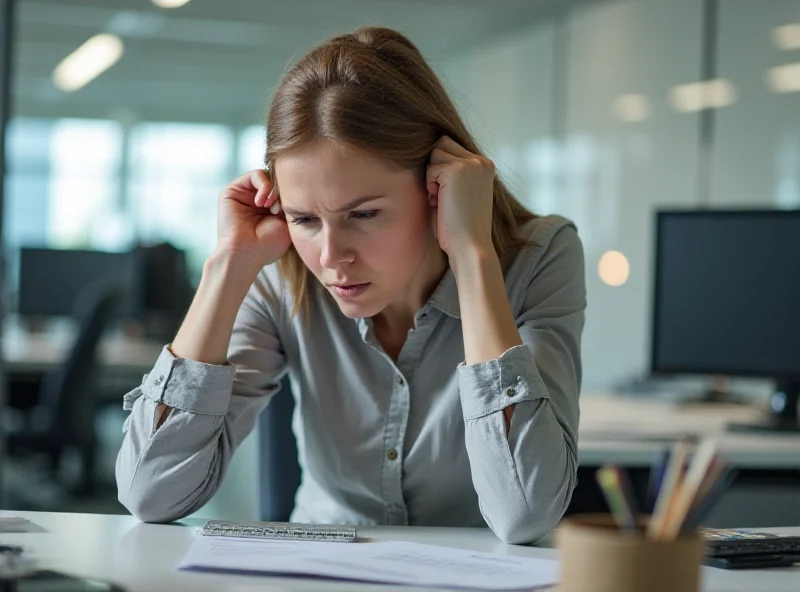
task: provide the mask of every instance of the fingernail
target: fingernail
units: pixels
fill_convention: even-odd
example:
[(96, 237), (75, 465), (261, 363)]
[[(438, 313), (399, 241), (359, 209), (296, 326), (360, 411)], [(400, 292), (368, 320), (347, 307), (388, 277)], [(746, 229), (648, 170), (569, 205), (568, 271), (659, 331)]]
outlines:
[(275, 201), (269, 209), (270, 213), (274, 215), (277, 215), (281, 210), (280, 202), (279, 201)]

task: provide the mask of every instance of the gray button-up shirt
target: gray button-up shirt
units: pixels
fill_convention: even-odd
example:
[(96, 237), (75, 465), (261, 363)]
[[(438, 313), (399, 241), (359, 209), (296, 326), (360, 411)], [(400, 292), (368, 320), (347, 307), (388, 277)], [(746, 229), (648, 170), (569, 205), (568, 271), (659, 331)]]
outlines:
[[(384, 352), (373, 334), (371, 319), (347, 319), (333, 300), (320, 292), (307, 318), (290, 316), (291, 298), (273, 266), (266, 267), (255, 280), (238, 313), (226, 367), (175, 358), (166, 347), (141, 386), (125, 396), (125, 408), (131, 410), (116, 468), (120, 501), (144, 521), (170, 521), (197, 510), (217, 491), (236, 447), (252, 429), (258, 416), (278, 389), (280, 379), (288, 371), (296, 404), (292, 427), (297, 437), (302, 476), (292, 521), (321, 523), (489, 526), (507, 542), (531, 542), (543, 536), (563, 515), (576, 482), (577, 460), (578, 397), (581, 379), (580, 343), (586, 303), (583, 250), (574, 226), (560, 217), (539, 217), (523, 228), (530, 242), (512, 257), (504, 272), (508, 297), (524, 344), (508, 350), (497, 359), (465, 366), (457, 284), (449, 269), (426, 305), (419, 311), (396, 363)], [(161, 427), (155, 428), (156, 406), (160, 401), (175, 409)], [(502, 410), (516, 404), (507, 437)]]

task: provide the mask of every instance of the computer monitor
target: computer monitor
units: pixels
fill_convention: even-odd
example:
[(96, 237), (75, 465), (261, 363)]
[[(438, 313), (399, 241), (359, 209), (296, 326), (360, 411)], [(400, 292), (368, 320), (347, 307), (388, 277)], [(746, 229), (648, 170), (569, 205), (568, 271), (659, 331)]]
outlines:
[(138, 279), (141, 263), (130, 253), (118, 253), (84, 250), (67, 250), (23, 247), (20, 251), (17, 311), (20, 315), (35, 317), (66, 316), (73, 314), (78, 296), (84, 288), (95, 283), (104, 282), (115, 282), (129, 288), (120, 307), (120, 314), (126, 316), (136, 315), (142, 300)]
[(762, 427), (767, 429), (798, 430), (797, 406), (800, 395), (800, 210), (719, 210), (661, 211), (656, 216), (656, 257), (652, 336), (652, 373), (757, 376), (775, 379), (777, 387), (771, 401), (773, 416)]

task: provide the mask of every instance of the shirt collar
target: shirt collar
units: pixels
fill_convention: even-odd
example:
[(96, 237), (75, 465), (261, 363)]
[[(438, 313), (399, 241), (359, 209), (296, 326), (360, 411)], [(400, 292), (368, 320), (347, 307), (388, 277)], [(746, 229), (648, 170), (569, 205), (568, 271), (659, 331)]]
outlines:
[[(434, 291), (428, 303), (424, 308), (431, 306), (456, 319), (460, 319), (460, 307), (458, 295), (457, 286), (452, 268), (448, 266), (447, 270)], [(372, 327), (372, 320), (368, 318), (358, 317), (355, 321), (362, 339), (366, 342), (368, 333)]]

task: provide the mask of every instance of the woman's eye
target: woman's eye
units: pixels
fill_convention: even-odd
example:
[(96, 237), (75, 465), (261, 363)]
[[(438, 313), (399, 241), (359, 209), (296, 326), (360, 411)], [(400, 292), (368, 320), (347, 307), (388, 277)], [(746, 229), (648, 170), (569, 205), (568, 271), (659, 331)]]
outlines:
[(358, 220), (369, 220), (374, 218), (378, 215), (379, 211), (377, 210), (371, 210), (369, 211), (362, 211), (352, 212), (351, 215), (352, 218)]
[(310, 224), (314, 221), (314, 218), (306, 216), (304, 217), (300, 217), (292, 219), (292, 223), (299, 226), (304, 226)]

